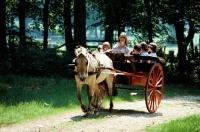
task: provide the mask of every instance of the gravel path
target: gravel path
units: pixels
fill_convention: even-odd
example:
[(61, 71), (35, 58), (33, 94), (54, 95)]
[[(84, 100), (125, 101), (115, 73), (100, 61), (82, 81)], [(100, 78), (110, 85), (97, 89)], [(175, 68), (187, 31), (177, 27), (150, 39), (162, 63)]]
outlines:
[[(168, 99), (162, 99), (161, 103), (156, 113), (152, 114), (148, 113), (145, 105), (145, 101), (130, 102), (116, 103), (114, 101), (114, 109), (112, 113), (108, 112), (107, 108), (102, 108), (99, 115), (91, 115), (87, 117), (83, 114), (81, 110), (75, 111), (70, 113), (66, 113), (38, 119), (39, 120), (29, 121), (24, 123), (16, 124), (0, 128), (0, 132), (108, 132), (106, 131), (113, 132), (143, 132), (147, 126), (152, 126), (178, 118), (194, 114), (200, 114), (200, 97), (186, 96), (181, 97), (176, 97)], [(197, 102), (198, 99), (198, 104)]]

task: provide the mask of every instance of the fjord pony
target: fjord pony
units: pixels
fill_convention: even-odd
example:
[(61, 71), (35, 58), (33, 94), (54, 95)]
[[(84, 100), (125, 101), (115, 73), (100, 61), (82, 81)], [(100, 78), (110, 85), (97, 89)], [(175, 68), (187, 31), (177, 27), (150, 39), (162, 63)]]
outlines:
[[(112, 61), (107, 55), (103, 54), (92, 54), (87, 51), (87, 49), (81, 46), (77, 46), (75, 49), (74, 54), (75, 52), (76, 58), (74, 59), (75, 63), (75, 67), (74, 72), (75, 70), (75, 76), (77, 91), (77, 97), (80, 103), (82, 111), (85, 113), (88, 112), (97, 112), (99, 108), (98, 101), (99, 103), (100, 90), (99, 92), (98, 84), (105, 80), (107, 84), (110, 98), (110, 106), (109, 110), (112, 110), (113, 106), (112, 97), (113, 80), (114, 78), (112, 74), (108, 74), (109, 70), (107, 69), (100, 69), (99, 66), (102, 65), (106, 67), (108, 67), (113, 68), (113, 64)], [(89, 103), (87, 108), (82, 101), (81, 96), (81, 91), (83, 83), (88, 85), (88, 101)], [(95, 98), (95, 104), (93, 109), (92, 103), (93, 98)]]

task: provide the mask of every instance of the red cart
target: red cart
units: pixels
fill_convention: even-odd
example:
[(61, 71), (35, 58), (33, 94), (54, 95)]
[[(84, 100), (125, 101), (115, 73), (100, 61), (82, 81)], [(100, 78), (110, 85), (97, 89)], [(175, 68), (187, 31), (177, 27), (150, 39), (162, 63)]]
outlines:
[[(163, 65), (165, 64), (165, 60), (161, 58), (157, 57), (145, 56), (133, 55), (129, 55), (125, 56), (124, 54), (120, 53), (107, 53), (108, 56), (112, 59), (114, 68), (104, 67), (99, 67), (109, 69), (112, 71), (110, 74), (114, 74), (115, 78), (114, 83), (115, 87), (120, 89), (135, 90), (144, 90), (145, 92), (145, 98), (146, 106), (149, 112), (152, 113), (156, 112), (162, 99), (164, 86), (164, 78)], [(104, 99), (106, 94), (106, 90), (102, 84), (99, 84), (99, 88), (101, 92), (101, 99), (99, 103), (99, 105), (101, 105)], [(135, 86), (142, 86), (142, 88), (135, 88)]]

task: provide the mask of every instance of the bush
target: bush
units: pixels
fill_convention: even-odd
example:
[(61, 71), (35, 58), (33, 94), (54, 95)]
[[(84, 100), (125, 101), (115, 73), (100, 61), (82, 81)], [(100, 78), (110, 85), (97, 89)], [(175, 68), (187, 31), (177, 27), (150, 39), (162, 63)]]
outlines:
[(26, 75), (31, 76), (55, 76), (68, 77), (72, 77), (73, 75), (73, 67), (69, 67), (67, 64), (72, 63), (73, 57), (73, 56), (72, 52), (60, 51), (55, 49), (51, 49), (43, 50), (35, 48), (29, 47), (19, 47), (14, 53), (1, 57), (0, 66), (0, 72), (4, 74)]

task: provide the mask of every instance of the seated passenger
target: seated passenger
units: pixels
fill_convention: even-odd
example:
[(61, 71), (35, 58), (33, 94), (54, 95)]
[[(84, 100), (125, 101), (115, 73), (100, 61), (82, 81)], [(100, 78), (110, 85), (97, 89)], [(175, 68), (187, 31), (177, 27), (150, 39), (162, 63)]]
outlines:
[(98, 52), (101, 53), (103, 49), (102, 50), (102, 45), (99, 45), (98, 48)]
[(148, 44), (147, 46), (146, 42), (141, 42), (140, 45), (141, 47), (140, 56), (148, 56), (149, 55), (148, 52)]
[(130, 49), (128, 46), (128, 40), (125, 32), (121, 32), (119, 36), (119, 42), (117, 43), (112, 47), (112, 51), (114, 52), (118, 52), (121, 53), (119, 52), (130, 55), (131, 50)]
[[(148, 52), (148, 46), (146, 42), (141, 42), (140, 45), (141, 47), (140, 56), (148, 56), (149, 55)], [(145, 60), (141, 60), (138, 62), (142, 63), (143, 62), (147, 62)]]
[(148, 48), (149, 56), (156, 57), (157, 57), (156, 50), (157, 52), (157, 44), (155, 43), (150, 43), (148, 46)]
[(111, 50), (110, 43), (108, 42), (104, 42), (102, 48), (102, 53), (109, 52)]
[(133, 50), (133, 52), (132, 50), (130, 54), (132, 55), (136, 54), (140, 54), (141, 49), (141, 45), (139, 44), (135, 44)]
[(138, 62), (138, 61), (135, 57), (135, 56), (140, 54), (141, 47), (140, 44), (135, 44), (133, 50), (133, 52), (132, 50), (130, 54), (132, 55), (136, 55), (132, 57), (131, 61), (134, 62)]

